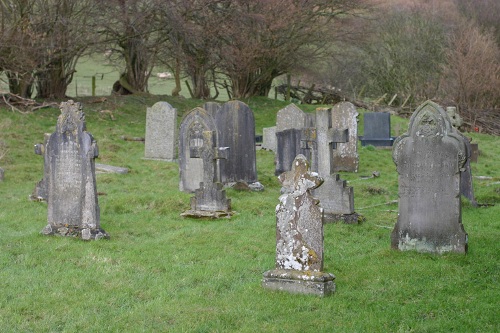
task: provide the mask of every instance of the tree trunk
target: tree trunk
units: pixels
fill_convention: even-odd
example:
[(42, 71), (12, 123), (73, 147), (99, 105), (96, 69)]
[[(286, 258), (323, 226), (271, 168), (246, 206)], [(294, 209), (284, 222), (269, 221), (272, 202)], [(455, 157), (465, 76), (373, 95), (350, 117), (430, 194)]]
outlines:
[(17, 95), (23, 98), (31, 98), (33, 90), (33, 78), (31, 74), (27, 74), (21, 75), (7, 72), (7, 76), (9, 85), (9, 92), (13, 94)]

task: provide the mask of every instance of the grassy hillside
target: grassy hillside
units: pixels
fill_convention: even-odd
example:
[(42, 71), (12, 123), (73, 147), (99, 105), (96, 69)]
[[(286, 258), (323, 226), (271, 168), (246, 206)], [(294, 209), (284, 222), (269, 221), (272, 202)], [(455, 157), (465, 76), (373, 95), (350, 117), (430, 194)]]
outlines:
[[(182, 218), (178, 215), (189, 208), (189, 194), (178, 192), (178, 164), (143, 159), (144, 143), (121, 140), (121, 135), (144, 137), (146, 108), (161, 100), (167, 101), (179, 110), (179, 120), (184, 112), (201, 105), (202, 101), (162, 96), (140, 97), (111, 97), (104, 103), (91, 103), (92, 98), (82, 98), (88, 129), (97, 139), (100, 153), (98, 162), (130, 168), (128, 175), (98, 174), (97, 179), (102, 226), (112, 237), (107, 241), (86, 242), (73, 239), (43, 236), (39, 234), (47, 220), (46, 204), (27, 200), (36, 182), (42, 178), (43, 158), (33, 153), (33, 144), (42, 142), (44, 133), (54, 131), (59, 109), (43, 109), (24, 115), (0, 108), (0, 141), (4, 141), (8, 149), (7, 156), (0, 163), (5, 172), (5, 179), (0, 185), (0, 324), (4, 332), (492, 332), (500, 330), (498, 311), (500, 267), (499, 247), (500, 229), (500, 150), (498, 137), (467, 132), (478, 143), (482, 153), (477, 164), (473, 164), (473, 174), (490, 178), (473, 180), (478, 202), (497, 205), (474, 208), (463, 200), (463, 223), (469, 235), (470, 245), (468, 255), (447, 254), (440, 256), (390, 250), (390, 234), (397, 216), (397, 178), (390, 150), (380, 150), (369, 147), (360, 148), (360, 169), (358, 173), (342, 173), (341, 177), (354, 187), (356, 211), (364, 215), (367, 221), (360, 225), (329, 224), (325, 226), (325, 270), (336, 275), (337, 292), (332, 297), (322, 298), (267, 291), (260, 286), (263, 271), (274, 268), (275, 244), (275, 207), (278, 202), (279, 185), (274, 174), (273, 153), (261, 150), (256, 153), (259, 179), (266, 188), (264, 192), (238, 192), (232, 189), (226, 190), (237, 214), (230, 219), (204, 220)], [(281, 101), (259, 98), (244, 101), (254, 110), (257, 124), (256, 133), (262, 133), (262, 128), (274, 125), (276, 112), (287, 104)], [(392, 125), (406, 131), (407, 120), (393, 117)], [(375, 170), (380, 172), (379, 178), (361, 179)]]

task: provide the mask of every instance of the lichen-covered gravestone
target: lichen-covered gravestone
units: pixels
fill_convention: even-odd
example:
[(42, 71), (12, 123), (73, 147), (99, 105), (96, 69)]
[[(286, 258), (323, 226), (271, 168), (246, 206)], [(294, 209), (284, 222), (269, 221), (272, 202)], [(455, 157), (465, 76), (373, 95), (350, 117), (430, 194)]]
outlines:
[(318, 200), (311, 195), (310, 190), (322, 185), (323, 179), (315, 173), (309, 171), (309, 164), (304, 155), (298, 155), (293, 162), (292, 170), (279, 175), (279, 179), (283, 186), (279, 204), (276, 208), (276, 265), (275, 269), (267, 271), (263, 274), (262, 286), (267, 289), (287, 291), (293, 293), (311, 294), (324, 296), (335, 292), (334, 274), (323, 272), (323, 211), (318, 205)]
[(156, 102), (151, 108), (147, 108), (145, 142), (145, 159), (154, 159), (168, 161), (174, 161), (177, 156), (177, 110), (168, 103), (166, 102)]
[(226, 217), (230, 217), (232, 213), (231, 210), (230, 199), (226, 199), (225, 191), (222, 184), (217, 180), (217, 159), (226, 159), (228, 155), (228, 151), (227, 147), (215, 147), (215, 141), (216, 133), (213, 131), (204, 131), (202, 134), (202, 141), (190, 147), (190, 156), (193, 158), (199, 158), (203, 160), (204, 169), (203, 180), (200, 184), (199, 188), (195, 190), (195, 196), (191, 198), (191, 209), (181, 214), (181, 216), (196, 217), (209, 217), (213, 218)]
[(343, 171), (352, 172), (358, 172), (359, 156), (357, 150), (357, 142), (358, 138), (357, 133), (357, 119), (358, 113), (356, 108), (351, 102), (342, 102), (335, 104), (331, 111), (332, 121), (332, 127), (339, 129), (348, 129), (348, 138), (346, 142), (337, 142), (332, 156), (333, 162), (333, 172)]
[(60, 103), (61, 114), (58, 119), (55, 132), (49, 137), (44, 151), (46, 162), (46, 177), (48, 212), (48, 224), (41, 232), (46, 235), (58, 235), (76, 237), (88, 240), (110, 237), (100, 226), (100, 213), (97, 196), (95, 172), (95, 159), (98, 155), (98, 150), (96, 142), (90, 133), (86, 131), (85, 117), (81, 105), (71, 101)]
[(431, 101), (427, 101), (417, 108), (410, 120), (408, 132), (396, 139), (393, 149), (393, 159), (397, 167), (399, 186), (399, 209), (398, 220), (391, 236), (391, 245), (394, 249), (436, 253), (452, 252), (467, 253), (468, 237), (461, 222), (460, 179), (460, 172), (467, 159), (467, 150), (463, 139), (451, 125), (449, 117), (441, 107)]

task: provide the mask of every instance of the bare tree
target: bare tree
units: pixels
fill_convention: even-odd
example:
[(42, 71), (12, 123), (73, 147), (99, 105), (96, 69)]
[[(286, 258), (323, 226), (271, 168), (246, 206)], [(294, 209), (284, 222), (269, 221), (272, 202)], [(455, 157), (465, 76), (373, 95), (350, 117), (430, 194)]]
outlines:
[(123, 62), (124, 69), (119, 79), (115, 84), (114, 91), (121, 94), (147, 92), (147, 85), (154, 63), (156, 55), (160, 46), (159, 42), (160, 38), (153, 23), (157, 12), (157, 2), (149, 0), (109, 0), (107, 1), (96, 1), (96, 7), (99, 13), (95, 19), (96, 28), (102, 37), (101, 43), (108, 50), (113, 51), (111, 59), (117, 62)]
[(444, 67), (444, 81), (442, 85), (442, 92), (444, 96), (453, 100), (463, 109), (477, 109), (494, 107), (499, 105), (500, 101), (500, 49), (495, 40), (494, 33), (482, 32), (477, 25), (473, 21), (469, 21), (459, 27), (456, 32), (450, 39), (450, 46), (446, 54), (446, 64)]
[(17, 1), (5, 0), (0, 3), (2, 11), (1, 34), (1, 43), (0, 50), (2, 60), (0, 66), (6, 73), (9, 80), (9, 87), (12, 92), (24, 97), (29, 97), (33, 90), (33, 84), (37, 89), (37, 98), (61, 98), (65, 96), (66, 90), (72, 79), (75, 69), (76, 62), (88, 46), (90, 33), (85, 33), (85, 28), (92, 8), (90, 0), (21, 0)]

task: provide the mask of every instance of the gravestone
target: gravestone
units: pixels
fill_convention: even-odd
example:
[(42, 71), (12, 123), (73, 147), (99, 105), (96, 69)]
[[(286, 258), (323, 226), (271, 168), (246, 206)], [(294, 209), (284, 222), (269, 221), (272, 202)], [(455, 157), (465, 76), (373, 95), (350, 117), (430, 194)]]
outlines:
[(301, 144), (302, 139), (302, 135), (307, 133), (307, 128), (314, 128), (315, 124), (315, 114), (306, 114), (294, 104), (291, 104), (286, 107), (278, 111), (276, 125), (276, 145), (275, 168), (275, 175), (278, 175), (286, 171), (289, 171), (295, 157), (299, 154), (303, 154), (310, 160), (312, 157), (310, 148)]
[(210, 217), (215, 218), (232, 216), (230, 200), (226, 198), (225, 190), (223, 190), (223, 185), (217, 180), (217, 159), (226, 159), (228, 156), (228, 147), (215, 147), (216, 135), (216, 131), (204, 131), (202, 134), (202, 142), (198, 145), (194, 145), (190, 147), (190, 154), (191, 158), (199, 158), (203, 160), (204, 169), (203, 170), (203, 180), (200, 184), (199, 188), (195, 190), (195, 196), (191, 198), (191, 209), (181, 214), (181, 216), (196, 217)]
[(354, 210), (354, 197), (353, 188), (346, 185), (346, 181), (340, 179), (339, 174), (333, 172), (335, 168), (332, 157), (335, 146), (348, 140), (348, 129), (340, 129), (332, 127), (332, 109), (318, 108), (316, 111), (316, 137), (312, 137), (316, 153), (312, 153), (316, 158), (317, 163), (312, 170), (318, 172), (320, 176), (324, 179), (323, 185), (312, 192), (314, 196), (318, 198), (324, 211), (324, 222), (334, 222), (341, 221), (352, 224), (358, 223), (359, 219), (359, 215)]
[(357, 131), (357, 119), (358, 113), (356, 108), (351, 102), (341, 102), (333, 106), (331, 113), (332, 113), (332, 127), (342, 129), (348, 129), (348, 140), (345, 142), (340, 142), (335, 144), (336, 146), (333, 152), (333, 172), (345, 171), (350, 172), (357, 172), (359, 164), (359, 156), (357, 150), (357, 142), (358, 138)]
[[(208, 131), (216, 132), (217, 136), (217, 129), (213, 117), (207, 110), (198, 107), (192, 110), (184, 116), (180, 124), (179, 137), (179, 174), (180, 172), (179, 189), (182, 191), (191, 193), (198, 189), (202, 181), (203, 183), (204, 168), (203, 159), (191, 157), (190, 151), (190, 147), (201, 146), (203, 143), (203, 132)], [(218, 174), (216, 179), (220, 179)], [(216, 136), (215, 142), (218, 141)]]
[(44, 153), (47, 171), (46, 177), (48, 212), (48, 224), (41, 232), (46, 235), (56, 235), (77, 237), (88, 240), (110, 237), (100, 226), (100, 211), (97, 198), (95, 171), (95, 159), (98, 155), (98, 150), (96, 142), (90, 133), (86, 131), (85, 117), (81, 105), (71, 101), (60, 103), (61, 114), (58, 119), (55, 133), (51, 134), (47, 142)]
[(46, 157), (45, 152), (47, 145), (47, 143), (51, 135), (50, 133), (44, 133), (44, 144), (35, 144), (34, 149), (35, 154), (40, 155), (44, 157), (44, 173), (43, 177), (35, 186), (35, 188), (29, 198), (33, 201), (47, 201), (48, 195), (48, 185), (49, 173), (50, 167), (48, 163), (49, 162)]
[(470, 161), (476, 163), (478, 162), (479, 151), (478, 144), (476, 143), (470, 143), (471, 149), (471, 156)]
[(145, 142), (145, 159), (151, 159), (169, 161), (174, 161), (177, 156), (176, 148), (177, 144), (177, 110), (168, 103), (166, 102), (156, 102), (151, 108), (147, 108)]
[(393, 145), (394, 139), (390, 134), (391, 129), (390, 120), (390, 113), (385, 113), (374, 112), (370, 113), (364, 113), (364, 135), (360, 137), (361, 142), (363, 146), (371, 145), (377, 147), (388, 147)]
[(462, 138), (452, 126), (449, 117), (441, 107), (431, 101), (427, 101), (417, 108), (411, 117), (408, 132), (397, 138), (393, 148), (393, 159), (397, 167), (399, 187), (399, 208), (398, 219), (391, 236), (391, 246), (395, 249), (437, 253), (452, 252), (467, 253), (468, 237), (461, 220), (460, 183), (460, 172), (467, 160), (467, 148)]
[(3, 181), (4, 179), (4, 169), (2, 168), (0, 168), (0, 181)]
[(217, 144), (224, 147), (229, 147), (228, 155), (227, 159), (219, 161), (220, 171), (220, 181), (224, 184), (239, 182), (244, 182), (248, 184), (254, 183), (258, 181), (256, 163), (255, 132), (255, 122), (253, 112), (245, 103), (234, 100), (225, 103), (219, 106), (215, 103), (206, 103), (203, 108), (207, 110), (214, 117), (215, 125), (218, 131)]
[(282, 184), (282, 194), (279, 198), (280, 202), (276, 208), (276, 254), (275, 269), (263, 273), (262, 287), (273, 290), (281, 290), (294, 293), (310, 294), (324, 296), (331, 294), (335, 291), (334, 275), (323, 271), (323, 231), (322, 210), (318, 205), (318, 201), (311, 195), (310, 190), (316, 188), (322, 184), (323, 180), (314, 173), (309, 171), (309, 164), (304, 155), (298, 155), (293, 162), (292, 170), (281, 174), (278, 179)]
[(268, 150), (271, 151), (276, 152), (276, 144), (277, 146), (276, 139), (276, 126), (272, 126), (274, 127), (263, 128), (263, 138), (262, 149)]
[(457, 131), (457, 132), (461, 137), (465, 145), (466, 149), (466, 160), (463, 166), (460, 170), (460, 194), (467, 198), (473, 207), (478, 207), (478, 204), (475, 198), (474, 192), (473, 183), (472, 171), (470, 163), (471, 159), (471, 144), (468, 138), (464, 136), (464, 135)]
[(446, 107), (446, 112), (448, 115), (450, 119), (451, 123), (452, 126), (458, 129), (459, 128), (463, 125), (463, 120), (457, 111), (456, 107)]

